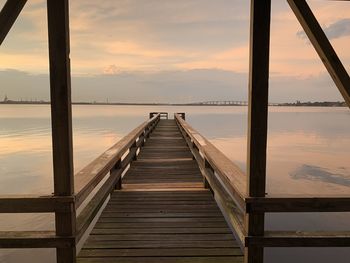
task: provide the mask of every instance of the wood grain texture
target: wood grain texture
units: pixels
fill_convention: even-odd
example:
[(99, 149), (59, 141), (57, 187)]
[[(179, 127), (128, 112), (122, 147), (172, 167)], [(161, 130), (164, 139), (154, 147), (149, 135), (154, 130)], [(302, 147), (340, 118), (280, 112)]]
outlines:
[[(51, 109), (53, 161), (54, 179), (54, 195), (59, 196), (74, 196), (74, 190), (73, 148), (72, 133), (71, 87), (70, 62), (69, 16), (69, 4), (68, 0), (47, 0), (48, 33), (49, 45), (50, 85)], [(55, 213), (55, 219), (56, 235), (64, 237), (75, 235), (76, 216), (74, 203), (70, 205), (70, 211), (65, 212)], [(76, 248), (74, 246), (70, 248), (57, 248), (56, 253), (57, 263), (68, 263), (75, 262)]]
[[(266, 189), (266, 165), (267, 143), (268, 102), (269, 84), (269, 66), (270, 42), (271, 0), (251, 0), (250, 23), (250, 42), (249, 81), (248, 104), (248, 132), (247, 155), (247, 196), (252, 197), (264, 197)], [(245, 233), (250, 236), (264, 236), (264, 213), (245, 213)], [(253, 245), (245, 248), (245, 263), (262, 263), (264, 260), (264, 250), (263, 246)]]

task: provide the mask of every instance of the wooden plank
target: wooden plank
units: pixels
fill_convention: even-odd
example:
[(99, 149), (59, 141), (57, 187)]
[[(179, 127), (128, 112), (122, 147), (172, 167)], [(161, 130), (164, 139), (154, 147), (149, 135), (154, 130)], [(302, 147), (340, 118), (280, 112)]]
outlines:
[(198, 234), (178, 234), (174, 233), (170, 234), (139, 234), (141, 233), (133, 234), (119, 234), (97, 235), (91, 235), (88, 241), (101, 241), (105, 240), (124, 241), (128, 240), (139, 241), (145, 241), (150, 240), (157, 241), (155, 240), (166, 242), (170, 240), (173, 241), (198, 241), (202, 240), (211, 241), (233, 240), (232, 234), (220, 234), (214, 233)]
[(64, 237), (56, 236), (55, 232), (51, 231), (20, 231), (22, 232), (16, 231), (0, 231), (0, 248), (70, 248), (75, 246), (75, 241), (74, 237)]
[(131, 228), (187, 228), (185, 227), (194, 228), (217, 228), (215, 227), (223, 228), (227, 228), (227, 224), (225, 221), (219, 222), (200, 222), (192, 221), (190, 222), (145, 222), (139, 223), (141, 222), (136, 222), (131, 223), (131, 222), (126, 223), (114, 222), (98, 222), (95, 226), (96, 229), (107, 229), (114, 228), (112, 229)]
[(266, 247), (350, 247), (350, 231), (338, 232), (312, 232), (300, 231), (296, 232), (286, 231), (285, 232), (279, 231), (268, 231), (270, 232), (265, 232), (265, 236), (257, 237), (247, 237), (246, 242), (247, 245), (258, 245)]
[(213, 241), (209, 240), (199, 241), (193, 241), (181, 240), (165, 242), (160, 240), (158, 241), (153, 241), (149, 240), (143, 241), (107, 241), (104, 240), (100, 241), (93, 241), (87, 242), (84, 246), (85, 249), (97, 249), (120, 248), (155, 248), (153, 249), (160, 248), (238, 248), (237, 244), (233, 240), (225, 241)]
[(195, 213), (187, 212), (167, 213), (157, 212), (147, 213), (143, 212), (145, 213), (139, 212), (141, 213), (133, 212), (135, 213), (125, 212), (118, 212), (116, 211), (112, 212), (103, 212), (100, 217), (112, 217), (131, 218), (136, 217), (140, 218), (157, 217), (171, 217), (175, 218), (190, 217), (222, 217), (221, 213), (215, 212), (210, 213), (208, 212), (199, 212)]
[[(69, 36), (69, 5), (68, 0), (47, 0), (48, 20), (50, 75), (51, 112), (52, 130), (53, 159), (54, 181), (54, 194), (57, 196), (74, 196), (74, 191), (73, 156), (72, 127), (71, 94), (70, 57), (69, 56), (70, 51)], [(74, 205), (71, 205), (69, 212), (61, 213), (55, 212), (55, 218), (56, 234), (59, 236), (75, 236), (75, 222), (76, 218)], [(57, 248), (56, 253), (57, 263), (66, 263), (75, 262), (75, 257), (76, 251), (75, 246), (68, 248)]]
[(309, 6), (305, 0), (287, 0), (290, 6), (294, 13), (304, 30), (310, 41), (314, 47), (329, 73), (339, 90), (347, 104), (350, 108), (350, 77), (331, 44), (321, 27)]
[(83, 248), (80, 253), (80, 257), (128, 257), (133, 256), (142, 257), (157, 256), (161, 257), (184, 256), (237, 256), (241, 254), (240, 249), (236, 248), (199, 248), (163, 249), (160, 248), (156, 249), (85, 249)]
[(59, 212), (69, 212), (71, 206), (74, 202), (74, 197), (58, 196), (44, 196), (24, 195), (26, 196), (21, 195), (15, 196), (0, 196), (0, 213), (36, 213)]
[(113, 234), (168, 234), (173, 234), (171, 233), (182, 234), (188, 233), (195, 234), (199, 233), (203, 234), (210, 233), (222, 234), (231, 233), (231, 229), (230, 231), (227, 227), (222, 228), (218, 227), (208, 228), (189, 228), (191, 227), (185, 228), (186, 227), (182, 228), (137, 228), (121, 229), (117, 228), (113, 229), (102, 229), (94, 228), (92, 232), (92, 234), (96, 235)]
[(248, 213), (265, 212), (350, 212), (350, 197), (288, 197), (270, 197), (260, 197), (254, 198), (254, 197), (246, 199), (247, 205), (246, 209)]
[(216, 256), (196, 257), (190, 256), (192, 257), (105, 257), (83, 258), (79, 258), (77, 262), (82, 263), (113, 263), (117, 262), (122, 263), (141, 263), (139, 262), (148, 263), (228, 263), (226, 262), (235, 263), (243, 263), (242, 257), (238, 256)]
[[(250, 27), (250, 59), (249, 82), (248, 122), (248, 139), (247, 162), (247, 195), (250, 197), (261, 197), (265, 196), (266, 186), (266, 157), (267, 135), (268, 104), (269, 72), (270, 27), (271, 5), (271, 0), (251, 0)], [(259, 236), (264, 235), (264, 213), (245, 214), (245, 226), (246, 234), (250, 236)], [(246, 263), (262, 263), (264, 260), (264, 249), (260, 246), (247, 246), (244, 253)]]
[(206, 222), (225, 223), (226, 221), (221, 217), (200, 217), (194, 218), (190, 217), (180, 218), (170, 218), (172, 217), (164, 218), (159, 218), (155, 217), (151, 218), (111, 218), (105, 217), (107, 218), (100, 218), (98, 221), (102, 223), (105, 222), (122, 223), (120, 224), (127, 223), (137, 223), (135, 222), (142, 223), (187, 223), (192, 222), (199, 223)]
[(0, 13), (0, 44), (1, 46), (8, 33), (12, 27), (27, 1), (28, 0), (7, 0)]

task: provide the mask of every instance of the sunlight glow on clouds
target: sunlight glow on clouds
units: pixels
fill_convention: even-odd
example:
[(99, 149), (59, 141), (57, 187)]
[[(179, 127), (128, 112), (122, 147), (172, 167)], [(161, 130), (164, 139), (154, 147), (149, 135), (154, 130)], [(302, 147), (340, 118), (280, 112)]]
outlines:
[[(72, 0), (70, 4), (71, 54), (72, 72), (73, 76), (99, 77), (101, 75), (119, 75), (125, 73), (151, 75), (158, 72), (177, 72), (179, 77), (183, 71), (193, 72), (198, 69), (203, 69), (215, 79), (218, 70), (232, 73), (232, 82), (242, 83), (241, 73), (247, 75), (249, 60), (249, 1), (235, 0), (180, 0), (176, 1), (166, 0), (106, 0), (102, 1), (82, 0)], [(281, 80), (318, 78), (326, 74), (325, 69), (313, 48), (303, 34), (301, 28), (285, 0), (272, 0), (271, 47), (271, 78), (273, 83)], [(0, 70), (13, 69), (42, 76), (48, 72), (46, 5), (44, 0), (29, 0), (18, 20), (0, 49)], [(350, 51), (348, 47), (350, 42), (350, 3), (346, 1), (329, 1), (312, 0), (308, 1), (341, 58), (346, 68), (350, 69)], [(333, 90), (334, 98), (339, 98), (336, 90)], [(6, 0), (0, 0), (1, 7)], [(329, 85), (328, 79), (323, 85)], [(235, 79), (236, 73), (241, 77)], [(196, 81), (194, 75), (192, 81)], [(2, 92), (0, 87), (0, 97)]]

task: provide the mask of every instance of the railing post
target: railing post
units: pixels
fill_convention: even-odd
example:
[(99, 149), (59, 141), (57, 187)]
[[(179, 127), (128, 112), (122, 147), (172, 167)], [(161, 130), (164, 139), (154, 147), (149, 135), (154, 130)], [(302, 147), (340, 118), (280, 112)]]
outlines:
[[(121, 157), (115, 164), (113, 168), (111, 169), (110, 173), (112, 173), (116, 170), (121, 169)], [(120, 177), (120, 178), (115, 186), (115, 188), (113, 189), (117, 190), (121, 190), (122, 188), (122, 177)]]
[[(57, 196), (72, 196), (74, 192), (73, 157), (72, 132), (71, 93), (70, 65), (69, 52), (70, 54), (69, 33), (69, 13), (68, 0), (47, 0), (49, 48), (50, 72), (51, 110), (52, 132), (53, 158), (54, 186), (54, 194)], [(56, 212), (55, 216), (56, 236), (69, 236), (74, 237), (76, 229), (76, 221), (75, 206), (73, 202), (69, 212)], [(57, 248), (56, 258), (58, 263), (71, 263), (76, 261), (76, 246), (68, 248)]]
[(135, 153), (133, 157), (133, 160), (136, 161), (137, 159), (137, 150), (136, 139), (135, 141), (131, 146), (130, 151), (134, 149), (136, 149)]
[[(247, 162), (247, 171), (248, 177), (247, 192), (249, 197), (264, 197), (266, 188), (266, 156), (267, 134), (268, 100), (269, 57), (270, 37), (270, 28), (271, 0), (251, 0), (250, 45), (250, 60), (249, 83), (248, 141)], [(246, 235), (251, 236), (264, 236), (264, 213), (245, 214), (245, 227)], [(245, 263), (262, 263), (264, 260), (264, 250), (263, 246), (249, 245), (245, 249)]]
[[(211, 173), (214, 173), (214, 170), (211, 165), (207, 160), (208, 159), (204, 159), (205, 166), (205, 170), (206, 169), (210, 170)], [(210, 190), (213, 194), (213, 191), (207, 179), (205, 178), (207, 177), (203, 177), (204, 188), (209, 189), (210, 189)]]

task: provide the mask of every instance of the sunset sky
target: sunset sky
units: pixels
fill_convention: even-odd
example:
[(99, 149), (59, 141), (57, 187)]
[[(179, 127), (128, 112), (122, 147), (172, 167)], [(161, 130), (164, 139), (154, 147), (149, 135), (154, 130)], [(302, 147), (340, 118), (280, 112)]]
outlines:
[[(163, 102), (187, 102), (207, 100), (243, 100), (247, 99), (249, 16), (249, 1), (235, 0), (106, 0), (102, 1), (82, 0), (70, 0), (70, 9), (72, 82), (73, 100), (78, 101), (108, 101)], [(280, 102), (300, 100), (343, 100), (287, 4), (285, 0), (272, 0), (271, 56), (270, 77), (271, 88), (270, 97), (271, 102)], [(5, 94), (12, 99), (48, 99), (48, 61), (46, 4), (41, 0), (29, 0), (18, 20), (0, 48), (0, 101)], [(317, 0), (309, 3), (348, 71), (350, 70), (350, 1), (327, 1)], [(0, 0), (1, 7), (6, 0)]]

